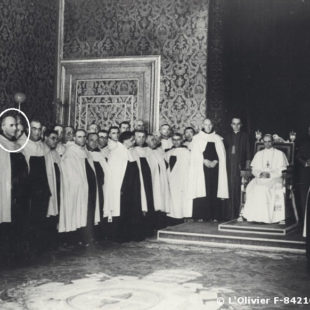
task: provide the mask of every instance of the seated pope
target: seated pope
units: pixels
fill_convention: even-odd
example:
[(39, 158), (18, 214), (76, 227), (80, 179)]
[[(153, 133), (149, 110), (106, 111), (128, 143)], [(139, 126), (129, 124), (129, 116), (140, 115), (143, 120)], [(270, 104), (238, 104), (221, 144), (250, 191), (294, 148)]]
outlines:
[(283, 222), (285, 219), (285, 192), (282, 183), (282, 172), (287, 169), (288, 163), (286, 156), (283, 152), (273, 147), (273, 143), (274, 143), (272, 135), (266, 134), (263, 139), (264, 145), (264, 149), (256, 153), (251, 163), (252, 173), (255, 177), (248, 185), (246, 189), (246, 200), (243, 212), (241, 213), (242, 217), (249, 221), (265, 223), (274, 223)]

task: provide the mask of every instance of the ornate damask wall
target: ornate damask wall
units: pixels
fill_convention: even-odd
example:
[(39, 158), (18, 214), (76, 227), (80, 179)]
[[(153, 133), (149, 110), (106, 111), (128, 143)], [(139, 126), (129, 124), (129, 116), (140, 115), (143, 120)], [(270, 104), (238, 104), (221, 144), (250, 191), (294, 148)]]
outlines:
[(55, 77), (56, 73), (57, 36), (58, 0), (0, 0), (0, 110), (10, 107), (14, 107), (14, 92), (21, 91), (26, 94), (27, 98), (21, 109), (30, 117), (37, 117), (42, 120), (45, 124), (50, 124), (54, 119), (52, 103), (54, 96)]
[(180, 129), (190, 125), (197, 126), (206, 115), (207, 73), (207, 45), (209, 0), (74, 0), (65, 0), (64, 37), (64, 46), (63, 55), (65, 59), (102, 58), (110, 56), (151, 55), (161, 55), (160, 118), (160, 123), (169, 123), (176, 129)]

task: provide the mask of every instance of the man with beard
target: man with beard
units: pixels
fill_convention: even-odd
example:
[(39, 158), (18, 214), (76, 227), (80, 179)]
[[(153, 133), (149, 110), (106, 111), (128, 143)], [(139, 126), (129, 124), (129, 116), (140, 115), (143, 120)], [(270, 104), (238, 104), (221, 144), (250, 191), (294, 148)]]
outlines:
[(63, 181), (61, 187), (61, 195), (62, 199), (60, 211), (59, 228), (59, 232), (71, 232), (80, 229), (81, 236), (78, 236), (80, 243), (81, 243), (87, 246), (92, 243), (94, 235), (93, 232), (94, 225), (98, 224), (100, 219), (97, 186), (94, 163), (89, 153), (85, 148), (86, 140), (86, 132), (82, 129), (78, 129), (75, 134), (74, 139), (74, 143), (69, 144), (66, 148), (66, 151), (62, 158), (61, 165), (63, 176)]
[(0, 146), (0, 161), (1, 165), (0, 182), (0, 241), (5, 249), (2, 253), (2, 259), (7, 255), (7, 259), (10, 259), (13, 254), (15, 259), (21, 259), (24, 255), (23, 250), (25, 230), (27, 222), (27, 217), (29, 209), (27, 191), (28, 166), (24, 155), (20, 152), (15, 152), (21, 147), (15, 142), (16, 129), (16, 121), (14, 117), (10, 116), (6, 116), (1, 119)]

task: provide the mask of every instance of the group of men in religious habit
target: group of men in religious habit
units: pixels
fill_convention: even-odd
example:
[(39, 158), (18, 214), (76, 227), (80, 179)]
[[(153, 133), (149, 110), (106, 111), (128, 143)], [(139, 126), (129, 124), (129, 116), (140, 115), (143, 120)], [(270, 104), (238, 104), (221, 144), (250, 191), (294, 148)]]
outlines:
[[(29, 141), (27, 141), (27, 133), (19, 117), (7, 115), (1, 118), (0, 151), (1, 172), (0, 177), (0, 227), (1, 235), (0, 246), (6, 246), (18, 256), (25, 245), (40, 253), (60, 239), (63, 244), (75, 242), (87, 246), (101, 238), (121, 241), (142, 240), (165, 226), (186, 221), (219, 221), (235, 219), (267, 223), (276, 223), (284, 220), (284, 196), (281, 184), (281, 175), (288, 165), (285, 154), (273, 147), (273, 136), (267, 134), (263, 138), (265, 148), (256, 153), (252, 162), (248, 135), (241, 130), (242, 124), (240, 118), (233, 118), (231, 123), (232, 131), (223, 138), (215, 133), (212, 119), (204, 119), (198, 133), (191, 127), (185, 128), (183, 134), (172, 131), (168, 124), (162, 124), (159, 133), (146, 133), (144, 121), (138, 120), (132, 132), (130, 123), (125, 121), (102, 131), (97, 124), (88, 125), (88, 131), (57, 125), (50, 129), (45, 128), (39, 120), (33, 119), (30, 123)], [(240, 211), (240, 170), (251, 167), (254, 178), (246, 189), (246, 201), (244, 209)], [(301, 150), (299, 159), (307, 170), (307, 179), (302, 179), (304, 190), (308, 192), (310, 169), (310, 145), (309, 140)], [(303, 201), (306, 206), (307, 196), (304, 192)]]

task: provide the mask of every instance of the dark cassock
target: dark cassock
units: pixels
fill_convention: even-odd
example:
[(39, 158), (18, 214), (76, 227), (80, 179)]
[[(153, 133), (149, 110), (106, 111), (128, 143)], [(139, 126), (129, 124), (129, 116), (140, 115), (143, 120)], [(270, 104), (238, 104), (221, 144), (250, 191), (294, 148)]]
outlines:
[[(204, 131), (200, 131), (197, 135), (193, 137), (191, 155), (189, 178), (190, 195), (193, 200), (193, 218), (199, 220), (217, 220), (219, 221), (223, 219), (223, 204), (221, 199), (228, 199), (229, 195), (228, 190), (228, 186), (226, 166), (226, 154), (224, 145), (221, 137), (214, 132), (208, 133)], [(215, 167), (207, 167), (205, 163), (207, 161), (211, 162), (214, 161), (218, 162)]]
[(179, 147), (173, 147), (165, 153), (165, 159), (168, 164), (167, 170), (168, 182), (170, 194), (170, 209), (167, 215), (172, 218), (177, 219), (189, 218), (192, 217), (192, 202), (191, 198), (189, 194), (189, 177), (188, 179), (190, 160), (190, 152), (184, 145)]
[(226, 150), (227, 160), (227, 170), (229, 189), (229, 195), (230, 199), (227, 202), (227, 207), (223, 215), (224, 219), (231, 220), (239, 217), (240, 212), (241, 184), (241, 170), (246, 168), (247, 163), (251, 160), (251, 154), (250, 149), (249, 138), (247, 133), (241, 131), (237, 132), (233, 131), (224, 137), (224, 142)]
[(140, 174), (140, 185), (142, 209), (145, 213), (145, 222), (146, 228), (145, 226), (146, 233), (152, 235), (153, 231), (156, 227), (156, 219), (154, 203), (154, 193), (151, 168), (152, 164), (148, 154), (146, 145), (142, 147), (140, 146), (136, 146), (129, 150), (131, 151), (133, 157), (137, 162)]
[(109, 232), (111, 238), (121, 242), (133, 240), (140, 240), (144, 239), (141, 199), (141, 193), (140, 172), (137, 162), (133, 157), (131, 152), (122, 143), (118, 143), (109, 153), (108, 162), (109, 171), (106, 178), (104, 209), (104, 216), (107, 220), (110, 227)]
[(83, 147), (82, 147), (73, 143), (68, 145), (61, 161), (61, 166), (63, 177), (63, 181), (61, 185), (61, 203), (59, 221), (59, 232), (72, 232), (80, 229), (82, 241), (86, 243), (92, 242), (94, 235), (94, 225), (98, 224), (100, 220), (99, 205), (96, 176), (94, 164), (89, 152)]
[(296, 188), (298, 192), (298, 205), (300, 206), (299, 211), (301, 218), (304, 219), (307, 194), (310, 183), (310, 135), (303, 142), (298, 149), (296, 157), (297, 159), (297, 177)]
[(29, 140), (22, 152), (23, 152), (28, 163), (29, 169), (28, 187), (29, 191), (30, 205), (29, 219), (30, 227), (30, 239), (34, 247), (39, 251), (41, 251), (50, 245), (45, 241), (48, 238), (49, 230), (47, 226), (46, 220), (51, 192), (49, 185), (47, 174), (45, 154), (45, 148), (42, 140), (36, 141)]
[[(7, 254), (14, 255), (18, 259), (23, 257), (23, 247), (25, 243), (25, 230), (27, 222), (27, 217), (29, 209), (27, 185), (28, 179), (28, 166), (24, 155), (20, 152), (11, 152), (11, 153), (0, 148), (0, 161), (1, 165), (0, 182), (0, 223), (1, 245), (4, 249), (2, 256)], [(0, 134), (0, 144), (9, 151), (17, 151), (20, 147), (17, 143), (8, 139), (4, 136)]]

